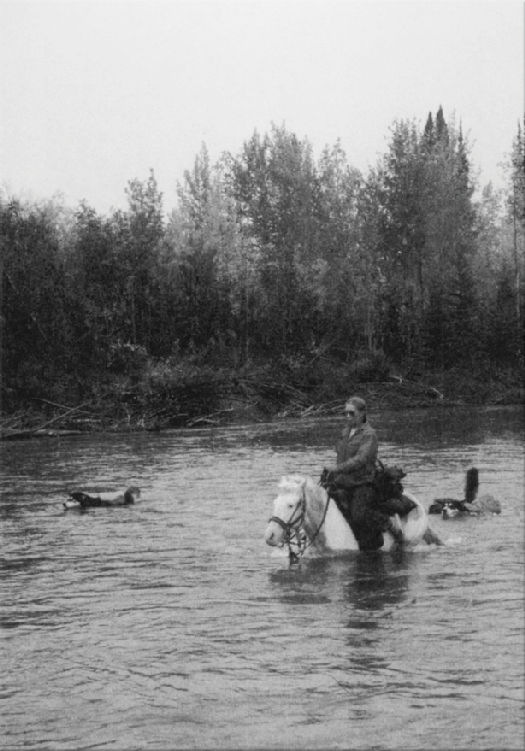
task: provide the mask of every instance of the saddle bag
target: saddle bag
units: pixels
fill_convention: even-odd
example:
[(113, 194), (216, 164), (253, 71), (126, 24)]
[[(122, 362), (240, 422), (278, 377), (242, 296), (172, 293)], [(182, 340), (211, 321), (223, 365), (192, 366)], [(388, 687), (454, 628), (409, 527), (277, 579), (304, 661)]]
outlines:
[(375, 471), (373, 485), (378, 497), (378, 501), (382, 503), (392, 498), (401, 499), (403, 492), (403, 486), (401, 481), (406, 475), (402, 468), (392, 465), (385, 465), (378, 459)]
[(417, 504), (407, 497), (403, 496), (400, 498), (391, 498), (379, 504), (380, 510), (386, 513), (390, 516), (397, 514), (401, 517), (405, 516), (418, 506)]
[(403, 486), (401, 480), (407, 475), (402, 468), (392, 465), (385, 465), (378, 459), (373, 483), (376, 494), (379, 509), (390, 516), (397, 514), (401, 517), (405, 516), (417, 506), (413, 501), (403, 495)]

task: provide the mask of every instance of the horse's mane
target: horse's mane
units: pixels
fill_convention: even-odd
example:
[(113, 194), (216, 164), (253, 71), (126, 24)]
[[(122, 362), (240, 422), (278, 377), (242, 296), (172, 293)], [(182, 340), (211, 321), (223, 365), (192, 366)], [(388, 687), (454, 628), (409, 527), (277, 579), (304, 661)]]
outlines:
[(304, 486), (308, 498), (318, 509), (324, 503), (326, 498), (323, 489), (313, 480), (311, 476), (305, 475), (286, 475), (281, 477), (278, 487), (280, 492), (297, 492)]
[(304, 484), (309, 490), (313, 490), (317, 487), (310, 475), (299, 475), (296, 474), (292, 475), (286, 475), (282, 476), (277, 487), (281, 490), (296, 490)]
[(278, 485), (278, 489), (282, 491), (294, 491), (301, 487), (301, 486), (307, 478), (305, 476), (295, 475), (286, 475), (281, 477), (281, 479)]

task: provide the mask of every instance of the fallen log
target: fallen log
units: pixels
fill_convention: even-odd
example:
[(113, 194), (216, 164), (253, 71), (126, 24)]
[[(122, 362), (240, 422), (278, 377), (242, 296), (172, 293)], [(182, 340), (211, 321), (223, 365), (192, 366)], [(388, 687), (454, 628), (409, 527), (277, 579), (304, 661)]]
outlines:
[(34, 437), (42, 437), (49, 436), (49, 432), (45, 433), (45, 429), (51, 425), (63, 419), (67, 415), (80, 410), (89, 404), (89, 402), (88, 402), (73, 408), (69, 408), (65, 413), (45, 422), (37, 427), (19, 430), (9, 431), (2, 430), (0, 433), (0, 440), (25, 440)]

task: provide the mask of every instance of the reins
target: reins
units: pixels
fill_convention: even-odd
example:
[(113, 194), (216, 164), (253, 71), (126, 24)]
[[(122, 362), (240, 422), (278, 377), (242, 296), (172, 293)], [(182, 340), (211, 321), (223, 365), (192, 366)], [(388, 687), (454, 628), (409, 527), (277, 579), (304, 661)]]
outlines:
[(301, 552), (301, 556), (308, 547), (312, 545), (319, 533), (324, 524), (326, 517), (329, 505), (331, 498), (327, 492), (327, 499), (321, 521), (316, 531), (313, 536), (309, 539), (307, 544), (306, 544)]
[[(306, 508), (306, 499), (305, 490), (303, 486), (302, 494), (289, 522), (285, 522), (280, 518), (276, 516), (272, 516), (269, 520), (269, 522), (275, 521), (285, 532), (285, 542), (288, 546), (290, 565), (297, 564), (304, 553), (313, 543), (319, 534), (323, 526), (325, 521), (330, 500), (330, 496), (327, 493), (327, 499), (321, 521), (317, 529), (311, 538), (302, 538), (298, 532), (298, 528), (304, 519)], [(298, 553), (292, 550), (292, 531), (297, 541)], [(299, 516), (295, 517), (297, 511), (299, 511)]]

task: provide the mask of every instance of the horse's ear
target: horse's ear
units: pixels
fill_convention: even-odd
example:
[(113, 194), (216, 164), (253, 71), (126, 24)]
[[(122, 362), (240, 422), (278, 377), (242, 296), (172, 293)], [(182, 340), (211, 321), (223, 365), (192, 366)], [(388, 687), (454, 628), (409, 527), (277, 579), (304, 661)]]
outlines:
[(305, 489), (307, 485), (308, 481), (308, 477), (306, 476), (302, 478), (300, 485), (301, 489)]

